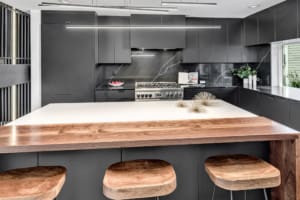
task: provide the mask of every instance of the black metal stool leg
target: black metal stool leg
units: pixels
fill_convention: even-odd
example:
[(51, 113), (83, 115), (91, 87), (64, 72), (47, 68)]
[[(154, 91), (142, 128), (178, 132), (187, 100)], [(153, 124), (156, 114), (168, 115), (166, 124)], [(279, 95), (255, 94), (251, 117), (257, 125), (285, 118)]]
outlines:
[(230, 200), (233, 200), (233, 191), (230, 191)]
[(268, 197), (266, 189), (263, 189), (264, 193), (264, 196), (265, 200), (268, 200)]
[(214, 185), (212, 197), (212, 200), (214, 200), (215, 193), (216, 187), (216, 185)]

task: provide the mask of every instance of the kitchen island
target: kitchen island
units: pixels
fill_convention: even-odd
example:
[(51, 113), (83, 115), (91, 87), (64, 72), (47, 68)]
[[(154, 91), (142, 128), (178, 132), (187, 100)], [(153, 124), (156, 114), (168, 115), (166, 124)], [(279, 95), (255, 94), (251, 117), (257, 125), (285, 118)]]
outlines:
[[(195, 113), (186, 108), (177, 107), (177, 101), (140, 102), (102, 103), (59, 104), (51, 104), (15, 121), (8, 126), (0, 129), (0, 161), (2, 169), (32, 165), (62, 165), (68, 167), (68, 175), (66, 184), (59, 199), (92, 199), (105, 199), (102, 194), (101, 183), (105, 168), (115, 161), (143, 158), (156, 158), (168, 161), (174, 165), (178, 178), (178, 188), (173, 194), (161, 199), (206, 199), (210, 198), (213, 186), (204, 172), (203, 160), (212, 155), (237, 153), (254, 155), (270, 161), (282, 171), (282, 184), (280, 188), (272, 190), (272, 199), (292, 200), (296, 198), (296, 146), (297, 132), (289, 128), (265, 118), (260, 117), (218, 99), (212, 106), (205, 107), (204, 113)], [(250, 199), (263, 199), (262, 191), (253, 191), (248, 194)], [(226, 191), (218, 190), (217, 197), (221, 198), (227, 195)], [(188, 107), (191, 107), (192, 101), (185, 101)], [(237, 199), (242, 193), (236, 192)]]

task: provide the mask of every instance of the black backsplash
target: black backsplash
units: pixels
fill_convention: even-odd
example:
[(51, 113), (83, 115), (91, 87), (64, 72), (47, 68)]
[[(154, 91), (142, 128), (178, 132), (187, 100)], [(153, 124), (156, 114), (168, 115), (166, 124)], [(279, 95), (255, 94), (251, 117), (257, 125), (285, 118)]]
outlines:
[[(240, 84), (240, 81), (233, 77), (231, 73), (232, 69), (242, 66), (243, 64), (181, 64), (182, 52), (173, 50), (171, 51), (144, 51), (143, 54), (153, 54), (156, 56), (150, 57), (132, 57), (132, 64), (101, 64), (97, 66), (96, 74), (97, 78), (97, 85), (105, 85), (110, 80), (121, 80), (129, 83), (133, 83), (136, 81), (166, 81), (177, 82), (178, 76), (178, 72), (199, 72), (199, 80), (205, 80), (208, 87), (226, 87)], [(270, 63), (268, 57), (260, 66), (258, 72), (258, 76), (260, 79), (260, 85), (270, 85)], [(254, 68), (257, 68), (258, 63), (250, 63), (249, 65)]]

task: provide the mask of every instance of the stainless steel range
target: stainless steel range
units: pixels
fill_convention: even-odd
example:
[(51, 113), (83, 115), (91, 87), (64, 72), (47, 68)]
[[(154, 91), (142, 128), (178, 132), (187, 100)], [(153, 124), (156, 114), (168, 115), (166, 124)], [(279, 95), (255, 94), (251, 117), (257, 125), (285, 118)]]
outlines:
[(136, 82), (135, 87), (135, 100), (137, 101), (158, 100), (178, 100), (183, 99), (183, 88), (179, 88), (181, 87), (175, 82)]

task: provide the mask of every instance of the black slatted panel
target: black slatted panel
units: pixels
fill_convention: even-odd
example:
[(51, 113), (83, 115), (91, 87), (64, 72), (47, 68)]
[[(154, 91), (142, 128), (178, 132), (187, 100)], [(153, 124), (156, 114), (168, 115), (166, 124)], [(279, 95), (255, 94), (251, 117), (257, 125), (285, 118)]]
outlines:
[[(30, 64), (30, 17), (28, 14), (18, 10), (16, 10), (16, 64)], [(13, 12), (11, 7), (0, 2), (0, 63), (5, 64), (12, 64), (12, 12)], [(17, 111), (16, 116), (20, 117), (30, 112), (31, 103), (31, 99), (30, 82), (29, 83), (21, 84), (16, 86), (16, 107)], [(0, 126), (5, 124), (11, 121), (12, 115), (12, 109), (11, 102), (12, 90), (10, 86), (5, 88), (0, 88)]]
[[(17, 11), (16, 16), (17, 21), (16, 25), (17, 33), (17, 64), (30, 64), (30, 16), (27, 14), (20, 11)], [(30, 99), (31, 95), (30, 90), (30, 83), (26, 83), (26, 84), (17, 85), (17, 117), (20, 117), (30, 112)]]

